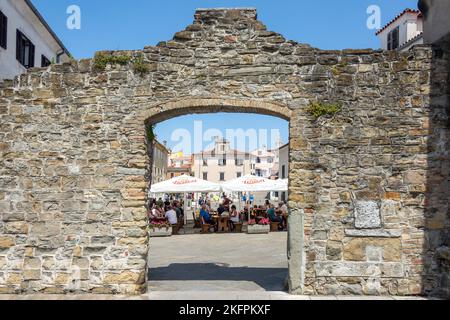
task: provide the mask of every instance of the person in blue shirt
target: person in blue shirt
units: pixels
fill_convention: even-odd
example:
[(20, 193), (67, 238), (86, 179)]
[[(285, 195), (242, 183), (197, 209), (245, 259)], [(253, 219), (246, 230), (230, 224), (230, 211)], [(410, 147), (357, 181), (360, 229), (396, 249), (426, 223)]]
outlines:
[(204, 223), (208, 224), (215, 225), (215, 224), (209, 213), (208, 209), (206, 204), (204, 204), (203, 203), (202, 208), (200, 211), (200, 217), (203, 218), (204, 222)]
[(283, 226), (283, 221), (282, 217), (277, 216), (275, 209), (273, 204), (269, 204), (269, 208), (267, 212), (269, 218), (271, 222), (278, 222), (280, 223), (279, 225), (281, 229)]

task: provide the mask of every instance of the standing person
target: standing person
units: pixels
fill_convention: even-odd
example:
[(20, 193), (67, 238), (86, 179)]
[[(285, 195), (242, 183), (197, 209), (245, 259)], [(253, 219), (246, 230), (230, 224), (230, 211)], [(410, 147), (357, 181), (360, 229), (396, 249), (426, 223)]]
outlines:
[(168, 220), (170, 224), (174, 225), (178, 224), (178, 221), (176, 212), (173, 208), (169, 206), (168, 210), (165, 215)]
[(232, 202), (228, 197), (225, 197), (223, 203), (223, 207), (226, 209), (224, 210), (229, 212), (230, 210), (230, 206)]

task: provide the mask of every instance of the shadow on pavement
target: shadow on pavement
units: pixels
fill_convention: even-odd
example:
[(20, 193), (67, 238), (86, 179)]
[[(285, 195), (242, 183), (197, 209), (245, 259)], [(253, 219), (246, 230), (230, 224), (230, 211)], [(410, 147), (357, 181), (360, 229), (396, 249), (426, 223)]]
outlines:
[(149, 269), (149, 277), (150, 281), (247, 281), (254, 282), (266, 291), (286, 291), (284, 285), (288, 272), (288, 268), (268, 268), (246, 267), (231, 267), (225, 264), (203, 263), (176, 263), (168, 266)]

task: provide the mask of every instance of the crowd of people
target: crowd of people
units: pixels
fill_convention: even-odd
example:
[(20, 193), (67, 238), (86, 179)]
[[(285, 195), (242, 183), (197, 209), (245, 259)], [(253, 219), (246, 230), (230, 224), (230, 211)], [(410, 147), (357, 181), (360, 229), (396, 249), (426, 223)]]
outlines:
[(235, 229), (235, 225), (240, 223), (246, 220), (255, 219), (257, 220), (263, 217), (268, 218), (271, 222), (275, 222), (279, 224), (279, 229), (284, 231), (287, 227), (288, 209), (284, 201), (279, 203), (277, 207), (276, 207), (267, 200), (264, 205), (251, 207), (247, 206), (245, 208), (242, 212), (238, 212), (237, 208), (230, 199), (223, 194), (222, 199), (216, 211), (213, 211), (211, 207), (211, 200), (207, 195), (204, 199), (202, 196), (199, 200), (199, 205), (201, 206), (200, 213), (200, 219), (202, 219), (202, 223), (216, 226), (217, 222), (213, 219), (213, 215), (216, 214), (221, 217), (225, 216), (229, 216), (229, 226), (232, 231)]
[[(251, 202), (247, 199), (245, 207), (240, 213), (231, 199), (224, 194), (222, 196), (205, 194), (198, 199), (198, 204), (200, 208), (198, 217), (203, 224), (208, 224), (213, 226), (217, 229), (217, 220), (213, 217), (228, 217), (228, 223), (231, 231), (235, 230), (237, 224), (242, 224), (243, 221), (258, 220), (262, 218), (267, 218), (271, 222), (279, 223), (278, 224), (280, 230), (285, 230), (287, 227), (288, 209), (285, 202), (279, 202), (277, 206), (266, 200), (264, 205), (256, 206), (251, 206)], [(179, 200), (171, 198), (160, 199), (153, 199), (150, 204), (148, 214), (150, 221), (168, 221), (171, 225), (179, 224), (180, 221), (184, 222), (184, 208), (183, 200)], [(212, 203), (219, 203), (218, 208), (212, 208)]]
[(149, 207), (148, 214), (150, 221), (159, 220), (166, 220), (172, 225), (176, 224), (180, 221), (184, 221), (184, 215), (183, 202), (178, 200), (171, 200), (167, 199), (164, 201), (160, 198), (159, 200), (153, 199)]

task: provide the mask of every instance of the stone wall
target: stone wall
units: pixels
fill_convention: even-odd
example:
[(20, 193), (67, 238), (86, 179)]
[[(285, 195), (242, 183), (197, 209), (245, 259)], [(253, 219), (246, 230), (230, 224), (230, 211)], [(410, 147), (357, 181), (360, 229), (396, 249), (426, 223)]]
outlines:
[[(224, 112), (252, 112), (273, 115), (290, 120), (290, 179), (289, 282), (291, 293), (320, 294), (393, 294), (406, 295), (433, 292), (440, 285), (423, 279), (437, 279), (443, 269), (431, 268), (424, 271), (424, 251), (428, 230), (448, 231), (448, 205), (427, 210), (428, 205), (448, 200), (448, 166), (434, 167), (430, 176), (429, 157), (439, 147), (439, 158), (449, 163), (443, 144), (449, 128), (441, 126), (432, 129), (430, 97), (430, 77), (432, 66), (432, 48), (421, 46), (407, 53), (360, 50), (326, 51), (285, 39), (259, 22), (253, 9), (197, 10), (194, 23), (175, 35), (174, 39), (140, 51), (103, 52), (95, 58), (33, 70), (12, 82), (5, 82), (0, 89), (0, 216), (0, 292), (91, 292), (136, 294), (146, 290), (148, 240), (146, 234), (146, 196), (149, 185), (146, 179), (148, 164), (145, 125), (189, 113)], [(341, 105), (341, 113), (315, 119), (307, 110), (312, 102)], [(438, 181), (438, 196), (429, 196), (430, 184)]]

